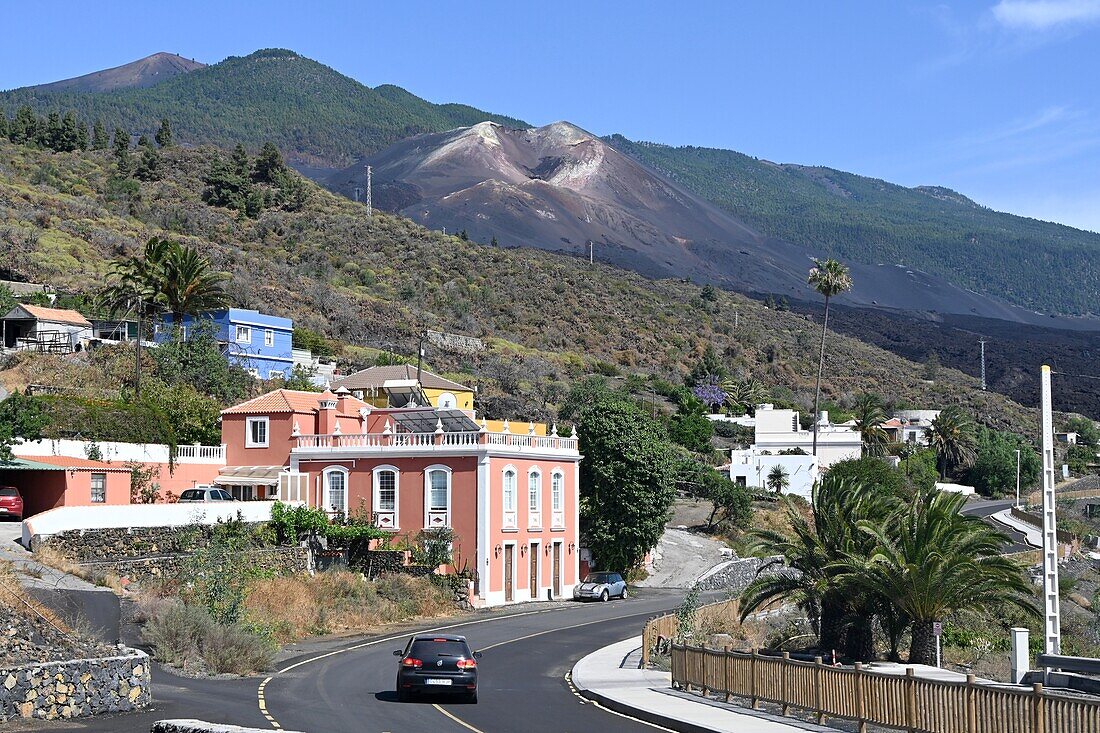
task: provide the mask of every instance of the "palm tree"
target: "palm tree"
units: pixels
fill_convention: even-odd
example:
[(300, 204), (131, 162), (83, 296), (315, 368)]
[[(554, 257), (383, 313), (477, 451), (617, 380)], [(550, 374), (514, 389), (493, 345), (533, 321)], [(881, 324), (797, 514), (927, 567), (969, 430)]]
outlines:
[(739, 380), (728, 380), (720, 386), (727, 396), (726, 401), (732, 407), (740, 409), (747, 414), (754, 414), (756, 407), (763, 400), (765, 393), (764, 385), (758, 380), (752, 377)]
[(847, 267), (833, 259), (820, 260), (815, 259), (813, 268), (809, 271), (808, 282), (824, 299), (824, 316), (820, 346), (818, 371), (816, 380), (813, 425), (813, 445), (812, 454), (816, 456), (820, 402), (821, 381), (824, 363), (825, 345), (830, 302), (831, 298), (852, 288), (852, 280)]
[(146, 245), (142, 257), (130, 257), (115, 263), (112, 268), (112, 281), (100, 295), (101, 303), (113, 313), (136, 307), (139, 317), (162, 310), (171, 314), (173, 323), (180, 324), (184, 316), (225, 307), (229, 304), (229, 298), (223, 287), (229, 276), (213, 270), (209, 262), (194, 249), (169, 240), (152, 238)]
[(876, 395), (864, 393), (856, 398), (853, 413), (857, 430), (860, 434), (864, 452), (871, 456), (881, 456), (887, 454), (888, 444), (888, 436), (882, 425), (886, 418), (885, 412), (881, 399)]
[(876, 549), (870, 556), (853, 553), (841, 564), (847, 568), (836, 578), (839, 587), (853, 594), (867, 593), (886, 599), (903, 617), (912, 621), (912, 638), (908, 662), (912, 664), (935, 664), (934, 622), (956, 611), (982, 611), (1011, 604), (1037, 615), (1032, 589), (1019, 566), (1000, 554), (1005, 539), (1002, 534), (978, 518), (959, 514), (967, 498), (959, 494), (933, 490), (920, 491), (914, 501), (901, 507), (887, 523), (865, 520), (859, 522), (860, 530), (875, 541)]
[(971, 464), (975, 458), (976, 426), (974, 420), (957, 406), (951, 406), (942, 410), (938, 416), (932, 421), (929, 433), (929, 445), (937, 454), (937, 465), (941, 478), (946, 478), (949, 471)]
[(751, 552), (755, 555), (778, 555), (784, 557), (785, 567), (774, 574), (758, 576), (743, 592), (741, 598), (742, 620), (757, 609), (780, 599), (799, 605), (806, 613), (819, 636), (819, 648), (827, 652), (844, 646), (846, 626), (858, 630), (853, 639), (859, 648), (853, 656), (869, 658), (866, 648), (870, 640), (865, 632), (871, 629), (871, 607), (850, 594), (846, 595), (838, 580), (845, 570), (843, 561), (850, 556), (871, 553), (874, 542), (859, 530), (859, 523), (865, 520), (873, 524), (884, 523), (897, 500), (879, 487), (826, 476), (814, 489), (812, 500), (812, 518), (808, 518), (788, 496), (786, 512), (791, 529), (790, 536), (770, 529), (752, 532)]
[(787, 471), (780, 465), (775, 465), (769, 472), (766, 480), (767, 488), (779, 494), (790, 485)]

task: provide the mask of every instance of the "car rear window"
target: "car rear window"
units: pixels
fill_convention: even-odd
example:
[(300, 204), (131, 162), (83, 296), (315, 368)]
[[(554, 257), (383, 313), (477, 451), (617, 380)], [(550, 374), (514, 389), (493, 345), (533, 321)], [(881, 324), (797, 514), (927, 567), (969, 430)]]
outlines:
[(17, 489), (13, 487), (0, 487), (0, 496), (19, 496)]
[(426, 658), (447, 657), (466, 658), (470, 657), (470, 652), (466, 643), (458, 641), (415, 640), (412, 645), (409, 656), (422, 659)]
[(203, 499), (203, 490), (193, 490), (186, 490), (180, 494), (180, 499), (188, 500)]

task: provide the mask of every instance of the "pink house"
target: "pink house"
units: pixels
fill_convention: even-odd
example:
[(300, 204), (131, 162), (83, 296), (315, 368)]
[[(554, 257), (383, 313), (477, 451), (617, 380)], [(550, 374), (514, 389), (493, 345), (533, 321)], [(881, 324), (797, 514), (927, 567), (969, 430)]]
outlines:
[(485, 606), (567, 596), (578, 579), (578, 466), (580, 459), (576, 436), (566, 437), (531, 423), (518, 423), (514, 433), (507, 421), (496, 432), (474, 419), (472, 411), (430, 408), (374, 408), (348, 394), (298, 392), (278, 390), (224, 411), (222, 417), (228, 464), (217, 481), (228, 486), (228, 473), (248, 474), (263, 483), (263, 496), (302, 501), (333, 513), (362, 513), (395, 537), (414, 536), (425, 528), (449, 527), (454, 531), (454, 565), (475, 575), (474, 600)]

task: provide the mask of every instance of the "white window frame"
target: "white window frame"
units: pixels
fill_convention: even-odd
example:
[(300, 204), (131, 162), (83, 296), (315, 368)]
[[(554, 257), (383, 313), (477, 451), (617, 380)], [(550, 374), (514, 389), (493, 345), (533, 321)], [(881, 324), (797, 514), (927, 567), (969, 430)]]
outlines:
[[(527, 500), (528, 520), (528, 526), (537, 528), (542, 527), (543, 522), (542, 513), (542, 501), (543, 497), (542, 492), (542, 479), (543, 473), (540, 468), (536, 466), (529, 469), (528, 474)], [(532, 518), (537, 513), (539, 522), (532, 522)], [(532, 496), (535, 500), (533, 509), (532, 507)], [(536, 480), (533, 487), (533, 480), (538, 479)]]
[[(503, 527), (507, 529), (515, 529), (518, 525), (518, 472), (514, 466), (510, 464), (504, 467), (502, 471), (502, 497)], [(509, 492), (509, 475), (511, 475), (511, 489)]]
[(273, 329), (264, 329), (264, 347), (274, 347), (275, 338)]
[[(248, 417), (246, 420), (246, 425), (245, 448), (267, 448), (270, 444), (270, 420), (268, 416), (260, 416), (256, 417)], [(253, 424), (264, 424), (264, 437), (263, 441), (253, 441)]]
[(239, 344), (251, 344), (251, 339), (252, 327), (247, 325), (234, 324), (234, 329), (233, 340)]
[(551, 510), (554, 512), (560, 512), (564, 511), (564, 502), (565, 480), (564, 472), (560, 469), (556, 468), (551, 473)]
[[(90, 474), (90, 502), (94, 504), (106, 503), (107, 485), (107, 474), (102, 472), (95, 472)], [(103, 480), (100, 486), (101, 494), (99, 499), (96, 498), (96, 478)]]
[(396, 466), (386, 464), (375, 467), (372, 471), (372, 512), (391, 511), (382, 509), (380, 505), (380, 475), (384, 472), (392, 472), (394, 475), (394, 506), (392, 510), (394, 517), (393, 530), (398, 530), (400, 526), (400, 482), (401, 472)]
[(350, 471), (346, 468), (341, 466), (335, 466), (324, 469), (323, 473), (322, 486), (322, 507), (325, 511), (330, 513), (334, 511), (333, 504), (330, 500), (331, 486), (331, 477), (338, 474), (342, 476), (343, 484), (343, 508), (342, 512), (346, 517), (348, 510), (349, 486)]
[(442, 464), (435, 464), (425, 468), (424, 473), (424, 528), (432, 527), (429, 520), (431, 514), (436, 513), (442, 510), (433, 510), (431, 498), (431, 476), (438, 471), (445, 473), (447, 478), (446, 493), (446, 527), (452, 527), (452, 487), (453, 471), (449, 466)]

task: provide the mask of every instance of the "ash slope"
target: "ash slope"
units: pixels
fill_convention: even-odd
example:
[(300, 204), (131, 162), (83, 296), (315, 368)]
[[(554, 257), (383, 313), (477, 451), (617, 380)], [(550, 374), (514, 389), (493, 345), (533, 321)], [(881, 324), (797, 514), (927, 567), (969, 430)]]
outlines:
[(58, 92), (108, 92), (121, 89), (149, 87), (178, 75), (185, 74), (198, 69), (205, 68), (206, 64), (165, 52), (159, 52), (130, 63), (68, 79), (30, 87), (30, 90), (47, 93)]
[[(823, 253), (762, 234), (593, 135), (565, 121), (521, 131), (486, 121), (471, 127), (411, 137), (325, 179), (327, 187), (349, 196), (364, 183), (364, 164), (373, 167), (373, 204), (379, 208), (401, 214), (429, 228), (465, 231), (475, 241), (497, 240), (503, 246), (527, 246), (587, 257), (591, 241), (596, 259), (652, 277), (686, 278), (752, 293), (783, 294), (800, 301), (813, 297), (804, 282), (811, 258)], [(896, 311), (967, 315), (1066, 328), (1100, 329), (1100, 322), (1050, 318), (959, 287), (919, 270), (888, 264), (851, 263), (856, 288), (842, 299), (850, 304)]]

